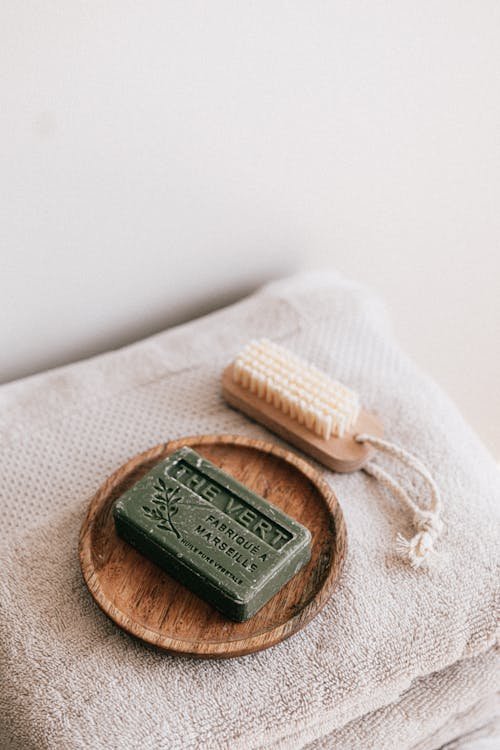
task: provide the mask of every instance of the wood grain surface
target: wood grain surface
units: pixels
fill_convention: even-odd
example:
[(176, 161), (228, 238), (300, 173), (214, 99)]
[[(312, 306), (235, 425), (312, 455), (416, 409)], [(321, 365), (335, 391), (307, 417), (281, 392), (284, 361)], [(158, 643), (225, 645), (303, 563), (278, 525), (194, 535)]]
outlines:
[[(168, 651), (214, 658), (240, 656), (272, 646), (301, 629), (318, 613), (332, 594), (341, 572), (346, 553), (346, 528), (341, 510), (332, 490), (313, 467), (293, 453), (263, 441), (232, 435), (204, 435), (184, 438), (158, 445), (132, 459), (110, 476), (91, 501), (80, 532), (80, 560), (83, 576), (92, 595), (104, 612), (118, 625), (132, 635), (148, 643)], [(117, 536), (111, 512), (113, 502), (158, 462), (183, 445), (187, 445), (309, 528), (312, 535), (312, 555), (310, 563), (295, 576), (251, 619), (243, 623), (232, 622), (172, 578)]]
[(328, 439), (319, 436), (247, 389), (234, 382), (233, 377), (233, 363), (224, 370), (222, 378), (222, 393), (228, 404), (261, 423), (287, 441), (329, 468), (337, 472), (344, 473), (359, 470), (374, 455), (375, 449), (367, 443), (363, 444), (356, 442), (354, 438), (357, 434), (368, 433), (376, 437), (383, 437), (383, 428), (381, 422), (374, 414), (366, 411), (361, 412), (354, 429), (341, 438), (334, 436)]

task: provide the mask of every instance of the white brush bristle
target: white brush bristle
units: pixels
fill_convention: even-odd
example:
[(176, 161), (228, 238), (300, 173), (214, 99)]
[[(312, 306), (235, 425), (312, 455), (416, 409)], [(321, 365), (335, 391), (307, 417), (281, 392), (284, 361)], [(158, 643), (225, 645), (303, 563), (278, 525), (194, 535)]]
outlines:
[(361, 406), (358, 395), (288, 350), (266, 339), (250, 342), (236, 358), (233, 369), (233, 381), (253, 393), (319, 436), (328, 439), (332, 436), (341, 437), (353, 428), (358, 418)]

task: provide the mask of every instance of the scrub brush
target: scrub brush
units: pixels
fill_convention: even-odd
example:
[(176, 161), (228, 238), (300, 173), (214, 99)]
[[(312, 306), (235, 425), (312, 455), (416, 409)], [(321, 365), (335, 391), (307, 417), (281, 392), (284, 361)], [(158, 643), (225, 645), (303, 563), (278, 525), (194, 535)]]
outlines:
[(329, 468), (339, 472), (350, 472), (361, 468), (374, 453), (374, 447), (355, 441), (356, 434), (368, 432), (376, 436), (382, 436), (383, 428), (377, 417), (363, 410), (357, 393), (329, 376), (285, 348), (266, 339), (249, 342), (223, 373), (223, 394), (228, 403), (255, 419)]
[[(438, 488), (426, 467), (412, 454), (382, 438), (383, 428), (377, 416), (363, 409), (358, 394), (287, 349), (266, 339), (249, 342), (224, 371), (222, 379), (223, 396), (229, 404), (243, 412), (334, 471), (351, 472), (361, 468), (385, 485), (412, 514), (417, 533), (410, 541), (398, 534), (397, 549), (409, 560), (413, 567), (419, 567), (430, 551), (442, 530), (440, 515), (441, 503)], [(378, 449), (397, 459), (420, 475), (430, 488), (430, 501), (423, 507), (414, 501), (390, 474), (371, 460)]]

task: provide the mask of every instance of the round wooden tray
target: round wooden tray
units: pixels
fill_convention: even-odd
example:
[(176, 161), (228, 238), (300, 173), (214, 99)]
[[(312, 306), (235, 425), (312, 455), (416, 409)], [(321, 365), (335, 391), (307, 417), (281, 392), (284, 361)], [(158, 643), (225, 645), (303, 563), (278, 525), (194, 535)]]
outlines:
[[(342, 513), (334, 493), (313, 467), (293, 453), (263, 441), (232, 435), (205, 435), (180, 439), (156, 446), (133, 458), (111, 475), (92, 500), (80, 533), (80, 561), (84, 579), (95, 601), (114, 622), (129, 633), (148, 643), (169, 651), (214, 658), (240, 656), (272, 646), (301, 629), (316, 615), (331, 595), (340, 574), (346, 553), (346, 529)], [(312, 555), (310, 563), (296, 575), (251, 619), (243, 623), (232, 622), (172, 578), (117, 536), (111, 511), (114, 500), (136, 482), (158, 462), (183, 445), (188, 445), (228, 473), (305, 525), (312, 533)]]

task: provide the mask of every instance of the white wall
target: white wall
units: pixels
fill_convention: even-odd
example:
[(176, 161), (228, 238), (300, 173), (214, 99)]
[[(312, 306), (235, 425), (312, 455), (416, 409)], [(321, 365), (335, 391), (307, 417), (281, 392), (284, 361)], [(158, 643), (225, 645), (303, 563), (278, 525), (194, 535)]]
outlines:
[(300, 266), (332, 265), (371, 284), (388, 299), (402, 344), (450, 393), (500, 458), (500, 400), (495, 392), (500, 379), (500, 4), (495, 0), (304, 2), (168, 2), (3, 1), (0, 7), (0, 221), (1, 377), (6, 380), (126, 342), (229, 299), (263, 279)]

